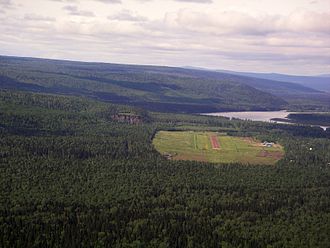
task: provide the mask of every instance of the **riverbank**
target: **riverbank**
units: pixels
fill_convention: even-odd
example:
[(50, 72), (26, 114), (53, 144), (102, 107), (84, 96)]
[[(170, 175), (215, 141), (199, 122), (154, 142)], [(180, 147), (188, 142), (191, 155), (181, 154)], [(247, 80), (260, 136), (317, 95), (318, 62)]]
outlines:
[[(328, 119), (321, 119), (322, 116), (326, 116), (323, 118), (330, 118), (330, 113), (326, 113), (312, 112), (308, 113), (296, 112), (290, 112), (286, 110), (282, 110), (278, 111), (252, 111), (230, 112), (225, 112), (205, 113), (201, 115), (214, 116), (221, 116), (226, 117), (231, 119), (234, 118), (245, 120), (255, 121), (270, 122), (286, 124), (291, 124), (304, 125), (317, 126), (325, 130), (330, 127), (330, 123), (327, 122)], [(313, 117), (313, 121), (309, 120)], [(296, 116), (299, 119), (295, 119)]]

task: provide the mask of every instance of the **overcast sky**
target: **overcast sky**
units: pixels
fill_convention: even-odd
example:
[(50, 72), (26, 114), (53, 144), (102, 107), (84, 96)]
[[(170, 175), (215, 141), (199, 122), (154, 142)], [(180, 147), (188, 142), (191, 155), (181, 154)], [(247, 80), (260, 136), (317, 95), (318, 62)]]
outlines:
[(294, 74), (330, 74), (330, 0), (0, 0), (0, 54), (89, 61), (97, 61), (118, 63), (164, 65), (179, 66), (195, 66), (216, 69), (224, 69), (240, 71), (269, 72), (276, 72)]

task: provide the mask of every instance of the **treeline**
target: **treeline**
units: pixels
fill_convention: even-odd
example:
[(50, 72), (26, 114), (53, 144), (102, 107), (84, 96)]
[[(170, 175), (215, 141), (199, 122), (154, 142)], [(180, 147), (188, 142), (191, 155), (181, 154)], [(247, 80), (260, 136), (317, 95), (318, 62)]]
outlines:
[(288, 117), (289, 119), (294, 121), (295, 122), (306, 124), (309, 124), (330, 126), (330, 114), (324, 113), (295, 113), (293, 114), (289, 114)]

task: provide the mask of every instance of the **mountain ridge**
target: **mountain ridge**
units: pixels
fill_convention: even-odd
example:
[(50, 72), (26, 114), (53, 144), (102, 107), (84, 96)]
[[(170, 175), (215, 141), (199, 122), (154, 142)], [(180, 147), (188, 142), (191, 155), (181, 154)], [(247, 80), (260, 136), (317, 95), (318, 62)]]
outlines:
[(246, 110), (273, 110), (282, 109), (287, 103), (279, 97), (259, 90), (235, 80), (208, 78), (186, 69), (171, 67), (136, 65), (130, 65), (68, 61), (44, 59), (0, 56), (0, 88), (59, 94), (82, 95), (107, 101), (138, 106), (152, 110), (182, 112), (202, 112)]
[(245, 76), (264, 79), (277, 81), (282, 82), (294, 83), (310, 88), (320, 91), (330, 92), (330, 74), (326, 74), (315, 76), (310, 76), (290, 75), (278, 73), (263, 73), (245, 72), (241, 72), (222, 70), (217, 70), (215, 71), (232, 73), (232, 74)]

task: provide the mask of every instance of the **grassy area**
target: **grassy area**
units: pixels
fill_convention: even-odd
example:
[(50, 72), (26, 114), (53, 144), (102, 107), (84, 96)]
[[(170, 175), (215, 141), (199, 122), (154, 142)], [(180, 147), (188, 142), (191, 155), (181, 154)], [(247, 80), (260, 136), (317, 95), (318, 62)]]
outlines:
[[(159, 131), (156, 135), (153, 141), (155, 147), (161, 154), (168, 155), (171, 159), (180, 160), (193, 160), (220, 163), (227, 163), (238, 162), (252, 164), (274, 164), (283, 157), (284, 153), (283, 147), (277, 144), (269, 148), (262, 145), (261, 141), (246, 137), (235, 137), (229, 136), (224, 133), (208, 132), (180, 131)], [(210, 137), (212, 136), (216, 136), (220, 145), (220, 149), (213, 149), (211, 144)]]

